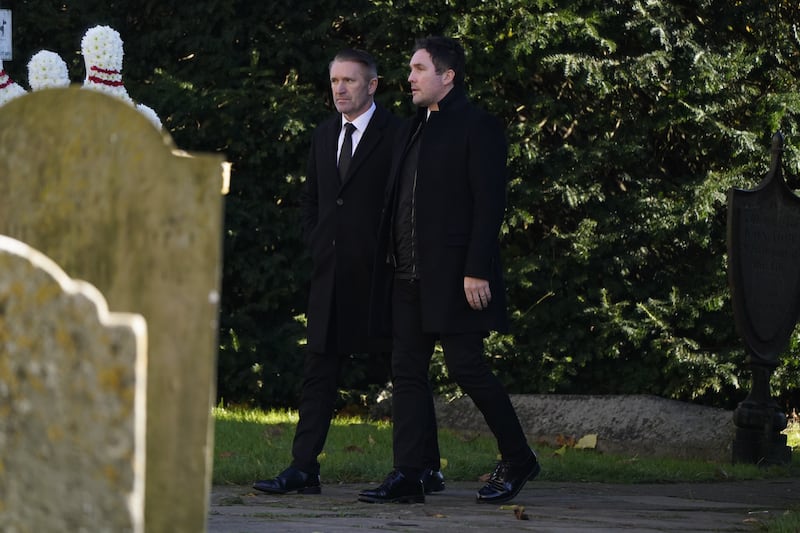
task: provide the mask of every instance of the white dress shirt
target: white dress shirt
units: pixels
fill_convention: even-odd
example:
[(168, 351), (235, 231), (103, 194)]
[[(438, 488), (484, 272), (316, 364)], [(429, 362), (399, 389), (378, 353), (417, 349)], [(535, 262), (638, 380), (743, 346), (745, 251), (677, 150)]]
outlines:
[[(368, 110), (357, 117), (352, 123), (356, 128), (352, 134), (352, 154), (356, 153), (356, 148), (374, 113), (377, 105), (373, 102), (371, 106)], [(348, 122), (342, 114), (341, 119), (342, 122), (338, 139), (337, 158), (337, 164), (342, 145), (344, 140), (345, 130), (344, 125)]]

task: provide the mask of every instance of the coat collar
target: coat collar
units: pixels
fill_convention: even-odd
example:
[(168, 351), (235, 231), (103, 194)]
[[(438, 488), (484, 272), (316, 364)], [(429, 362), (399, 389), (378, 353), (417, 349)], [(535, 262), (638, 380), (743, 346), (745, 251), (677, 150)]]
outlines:
[[(438, 102), (439, 112), (444, 112), (446, 113), (456, 109), (468, 103), (468, 98), (465, 89), (459, 85), (458, 87), (454, 87)], [(417, 110), (417, 115), (420, 120), (426, 120), (426, 116), (428, 112), (428, 107), (422, 107)]]

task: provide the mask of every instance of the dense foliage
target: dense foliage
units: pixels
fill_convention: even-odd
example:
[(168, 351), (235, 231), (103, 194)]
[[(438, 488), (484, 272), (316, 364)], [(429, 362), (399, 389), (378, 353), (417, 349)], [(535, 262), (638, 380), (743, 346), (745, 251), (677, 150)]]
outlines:
[[(607, 2), (538, 0), (350, 0), (343, 2), (296, 0), (289, 2), (139, 0), (23, 1), (0, 2), (14, 13), (14, 58), (4, 68), (25, 87), (27, 59), (41, 48), (59, 52), (69, 64), (74, 83), (84, 79), (79, 40), (86, 28), (101, 23), (118, 29), (125, 43), (124, 79), (131, 97), (156, 109), (179, 147), (192, 151), (220, 151), (233, 163), (232, 190), (226, 201), (223, 295), (220, 325), (219, 394), (225, 401), (266, 406), (294, 405), (301, 380), (308, 261), (299, 239), (297, 203), (311, 130), (331, 111), (326, 64), (339, 47), (362, 46), (377, 55), (383, 76), (378, 99), (403, 116), (411, 112), (405, 81), (410, 47), (415, 37), (438, 32), (461, 38), (468, 53), (468, 84), (474, 99), (506, 121), (511, 152), (508, 218), (502, 232), (513, 335), (490, 337), (489, 347), (496, 370), (513, 393), (647, 393), (732, 407), (748, 386), (743, 347), (734, 329), (726, 276), (726, 193), (730, 187), (753, 187), (766, 173), (771, 136), (780, 128), (786, 137), (785, 171), (800, 176), (800, 27), (800, 8), (791, 0), (612, 0)], [(358, 354), (347, 370), (343, 388), (358, 391), (386, 379), (385, 366)], [(797, 385), (798, 358), (789, 355), (773, 383), (787, 402)], [(450, 386), (437, 360), (436, 379), (444, 391)]]

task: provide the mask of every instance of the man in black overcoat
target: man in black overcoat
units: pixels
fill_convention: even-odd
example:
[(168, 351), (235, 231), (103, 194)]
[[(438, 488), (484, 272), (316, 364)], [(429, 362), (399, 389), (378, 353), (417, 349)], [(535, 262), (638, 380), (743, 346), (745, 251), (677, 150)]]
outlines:
[(394, 470), (378, 488), (360, 492), (359, 499), (366, 502), (424, 502), (424, 491), (418, 482), (425, 436), (415, 420), (429, 410), (427, 380), (429, 363), (437, 340), (441, 343), (449, 376), (472, 398), (497, 440), (501, 458), (486, 485), (477, 492), (477, 502), (497, 503), (510, 500), (541, 470), (504, 387), (492, 372), (484, 353), (483, 340), (490, 330), (507, 330), (505, 292), (499, 250), (498, 237), (505, 210), (507, 173), (505, 133), (497, 120), (470, 103), (464, 89), (465, 52), (457, 40), (431, 36), (417, 42), (410, 64), (409, 82), (418, 113), (405, 123), (398, 136), (380, 235), (375, 277), (375, 324), (392, 324), (393, 426)]
[[(364, 51), (348, 49), (338, 53), (328, 67), (334, 104), (338, 112), (315, 129), (309, 154), (306, 185), (301, 199), (304, 235), (313, 262), (307, 313), (307, 349), (299, 414), (292, 450), (293, 460), (290, 466), (273, 479), (255, 481), (254, 488), (274, 494), (297, 493), (320, 493), (320, 465), (317, 458), (323, 449), (333, 413), (341, 364), (353, 353), (385, 353), (391, 350), (391, 338), (368, 335), (370, 290), (376, 249), (377, 231), (391, 159), (391, 151), (399, 122), (389, 111), (373, 102), (378, 82), (375, 60)], [(443, 490), (435, 417), (431, 411), (430, 417), (417, 421), (427, 437), (424, 455), (426, 469), (419, 474), (428, 492)], [(428, 401), (432, 407), (432, 398), (429, 392)]]

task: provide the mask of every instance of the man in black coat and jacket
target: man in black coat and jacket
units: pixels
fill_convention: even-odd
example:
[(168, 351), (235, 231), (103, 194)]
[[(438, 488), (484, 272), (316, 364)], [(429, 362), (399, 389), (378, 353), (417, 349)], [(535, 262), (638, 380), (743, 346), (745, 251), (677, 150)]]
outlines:
[[(369, 300), (380, 213), (391, 160), (391, 151), (400, 120), (373, 101), (378, 82), (376, 62), (367, 52), (348, 49), (338, 53), (329, 65), (330, 82), (334, 104), (338, 112), (315, 129), (309, 154), (306, 186), (301, 199), (305, 240), (313, 263), (307, 313), (307, 350), (298, 422), (292, 448), (293, 461), (290, 466), (273, 479), (256, 481), (253, 488), (273, 494), (297, 493), (314, 494), (320, 492), (320, 465), (317, 459), (325, 443), (335, 405), (338, 377), (342, 362), (355, 353), (388, 353), (391, 348), (390, 337), (368, 337)], [(432, 412), (429, 417), (418, 422), (426, 436), (425, 457), (426, 469), (419, 474), (428, 492), (443, 490), (435, 417)], [(428, 393), (428, 401), (432, 407), (432, 397)]]
[(501, 458), (486, 485), (477, 492), (477, 502), (496, 503), (511, 500), (540, 469), (535, 453), (531, 450), (506, 391), (491, 370), (484, 355), (483, 340), (490, 330), (504, 331), (508, 327), (498, 237), (505, 209), (507, 175), (505, 134), (497, 120), (469, 103), (464, 88), (465, 51), (457, 41), (442, 37), (430, 37), (417, 42), (410, 64), (409, 82), (418, 113), (404, 125), (398, 136), (379, 239), (374, 309), (377, 324), (385, 323), (378, 313), (389, 308), (393, 345), (393, 430), (394, 470), (377, 489), (361, 491), (359, 499), (366, 502), (424, 502), (424, 491), (418, 482), (425, 436), (414, 419), (427, 416), (427, 371), (436, 341), (441, 343), (449, 375), (476, 404), (497, 440)]

